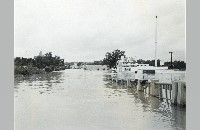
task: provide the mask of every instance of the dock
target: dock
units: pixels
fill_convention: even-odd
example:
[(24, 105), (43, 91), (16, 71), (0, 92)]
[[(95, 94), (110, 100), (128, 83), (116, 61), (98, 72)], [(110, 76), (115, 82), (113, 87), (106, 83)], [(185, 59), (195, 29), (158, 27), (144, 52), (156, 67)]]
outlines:
[(168, 102), (170, 102), (174, 105), (179, 105), (177, 106), (185, 107), (186, 105), (186, 82), (184, 81), (173, 81), (170, 83), (166, 83), (158, 82), (160, 81), (155, 79), (151, 80), (135, 80), (130, 78), (124, 77), (119, 77), (116, 72), (106, 76), (107, 79), (112, 81), (112, 83), (114, 82), (119, 85), (125, 84), (128, 87), (134, 87), (136, 90), (137, 91), (143, 92), (148, 95), (154, 97), (156, 97), (163, 101), (164, 100)]

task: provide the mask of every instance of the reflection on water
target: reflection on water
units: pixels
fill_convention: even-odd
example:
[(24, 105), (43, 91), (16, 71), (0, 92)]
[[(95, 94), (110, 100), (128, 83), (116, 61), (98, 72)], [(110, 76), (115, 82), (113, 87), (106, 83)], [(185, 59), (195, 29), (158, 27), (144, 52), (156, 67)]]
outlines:
[[(51, 90), (60, 90), (65, 89), (59, 84), (63, 83), (64, 77), (62, 77), (62, 73), (64, 72), (53, 72), (51, 73), (39, 74), (26, 77), (20, 76), (15, 78), (15, 92), (20, 92), (20, 90), (23, 91), (30, 90), (34, 90), (34, 89), (40, 94), (48, 93), (48, 94), (56, 92)], [(14, 95), (20, 95), (18, 94), (14, 93), (16, 94)], [(19, 87), (19, 86), (23, 86), (24, 87)]]
[(105, 76), (106, 72), (100, 71), (69, 70), (68, 70), (55, 72), (37, 75), (33, 75), (28, 77), (15, 77), (15, 84), (14, 88), (15, 92), (15, 130), (64, 130), (68, 129), (73, 130), (87, 129), (106, 130), (134, 130), (132, 129), (141, 130), (184, 130), (185, 128), (186, 109), (174, 106), (169, 102), (165, 101), (161, 101), (157, 98), (148, 96), (142, 92), (137, 92), (134, 87), (128, 87), (124, 84), (118, 84), (105, 80)]

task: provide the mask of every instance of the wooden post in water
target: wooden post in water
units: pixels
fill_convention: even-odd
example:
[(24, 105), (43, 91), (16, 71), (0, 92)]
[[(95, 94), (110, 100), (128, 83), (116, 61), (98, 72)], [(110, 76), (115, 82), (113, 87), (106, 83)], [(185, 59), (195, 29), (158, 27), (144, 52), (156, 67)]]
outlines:
[(130, 81), (131, 80), (127, 79), (127, 86), (130, 86)]
[(159, 81), (157, 80), (152, 80), (150, 84), (150, 95), (155, 96), (159, 96), (159, 85), (161, 84), (157, 84), (155, 83)]
[(167, 89), (168, 85), (165, 85), (165, 90), (166, 100), (168, 100), (168, 98)]
[(172, 98), (171, 94), (172, 92), (172, 85), (170, 85), (169, 87), (170, 97), (170, 101)]
[(176, 82), (172, 82), (172, 99), (171, 100), (173, 104), (177, 104), (177, 100), (178, 90), (178, 83)]
[(148, 93), (150, 96), (150, 90), (151, 84), (149, 82), (148, 89)]
[(159, 99), (161, 100), (163, 97), (162, 91), (163, 85), (160, 85), (159, 89), (160, 87), (159, 91), (160, 89), (159, 94)]
[(141, 84), (139, 79), (138, 78), (137, 90), (138, 91), (143, 91), (144, 90), (142, 85)]
[(186, 105), (186, 83), (184, 82), (178, 82), (178, 90), (177, 101), (178, 105), (182, 105), (180, 106)]
[(149, 89), (147, 91), (149, 92), (147, 92), (149, 96), (150, 83), (148, 81), (147, 83), (147, 88), (145, 89)]

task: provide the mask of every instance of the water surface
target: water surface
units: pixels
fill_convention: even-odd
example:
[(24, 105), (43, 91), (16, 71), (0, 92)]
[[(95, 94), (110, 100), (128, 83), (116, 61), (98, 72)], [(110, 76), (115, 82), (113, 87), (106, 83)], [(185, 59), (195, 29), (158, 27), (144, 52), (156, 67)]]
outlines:
[(148, 96), (141, 92), (136, 92), (133, 87), (127, 89), (126, 85), (118, 85), (105, 79), (106, 71), (63, 70), (65, 71), (55, 72), (46, 74), (34, 75), (27, 77), (19, 77), (15, 78), (14, 94), (15, 108), (15, 130), (184, 130), (185, 126), (186, 110), (183, 108), (172, 106), (170, 102), (162, 102), (156, 98)]

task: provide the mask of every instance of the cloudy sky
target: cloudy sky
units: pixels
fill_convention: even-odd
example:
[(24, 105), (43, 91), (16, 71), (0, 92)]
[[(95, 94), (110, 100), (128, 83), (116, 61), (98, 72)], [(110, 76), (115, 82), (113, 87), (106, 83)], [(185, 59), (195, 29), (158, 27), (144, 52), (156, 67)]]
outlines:
[(33, 57), (39, 54), (39, 51), (46, 52), (50, 52), (63, 58), (67, 61), (91, 61), (103, 59), (106, 52), (110, 52), (116, 49), (124, 50), (127, 56), (130, 56), (145, 59), (154, 59), (155, 31), (155, 16), (158, 15), (158, 58), (165, 61), (170, 61), (170, 56), (169, 51), (173, 51), (174, 60), (185, 60), (185, 0), (15, 0), (15, 36), (14, 51), (15, 57), (19, 56), (22, 57)]

